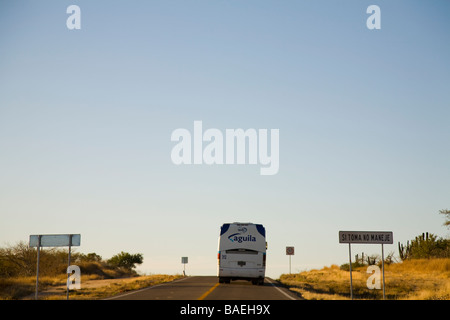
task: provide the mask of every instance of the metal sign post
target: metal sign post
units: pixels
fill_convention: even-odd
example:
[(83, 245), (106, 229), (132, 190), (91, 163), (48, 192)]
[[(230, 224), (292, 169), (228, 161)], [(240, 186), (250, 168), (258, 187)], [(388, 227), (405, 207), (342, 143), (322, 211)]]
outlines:
[(290, 256), (289, 257), (289, 274), (291, 274), (291, 256), (294, 255), (295, 250), (294, 247), (286, 247), (286, 255)]
[[(57, 235), (30, 235), (29, 243), (29, 247), (37, 247), (37, 260), (36, 283), (35, 300), (38, 300), (38, 291), (39, 275), (40, 253), (40, 247), (59, 247), (68, 246), (69, 248), (68, 263), (70, 267), (71, 255), (71, 246), (80, 246), (81, 238), (81, 234), (59, 234)], [(69, 299), (69, 288), (67, 288), (67, 299)]]
[[(71, 261), (71, 253), (72, 239), (73, 235), (71, 233), (69, 236), (69, 242), (68, 259), (68, 268), (70, 267)], [(69, 300), (69, 287), (67, 284), (67, 294), (66, 299)], [(67, 272), (67, 280), (69, 280), (70, 276), (69, 272), (68, 274)]]
[(385, 301), (385, 282), (384, 265), (384, 251), (383, 244), (381, 244), (382, 254), (382, 270), (383, 286), (383, 298)]
[(393, 232), (389, 231), (380, 232), (378, 231), (339, 231), (339, 243), (348, 243), (349, 247), (349, 260), (350, 282), (350, 287), (351, 299), (353, 300), (352, 276), (351, 247), (351, 243), (370, 244), (381, 244), (382, 254), (382, 263), (383, 285), (383, 299), (385, 299), (385, 287), (384, 264), (384, 244), (393, 244)]
[(351, 252), (351, 245), (349, 242), (349, 264), (350, 280), (350, 286), (351, 300), (353, 300), (353, 295), (352, 278), (352, 269)]
[(39, 299), (38, 298), (38, 289), (39, 273), (40, 255), (41, 240), (41, 236), (39, 234), (38, 238), (37, 251), (37, 262), (36, 279), (35, 296), (35, 300)]

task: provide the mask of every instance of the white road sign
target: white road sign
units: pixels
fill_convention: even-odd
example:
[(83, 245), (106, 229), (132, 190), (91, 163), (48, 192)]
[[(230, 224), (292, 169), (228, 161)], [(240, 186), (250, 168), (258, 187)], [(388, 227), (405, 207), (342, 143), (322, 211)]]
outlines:
[[(80, 246), (80, 242), (81, 238), (80, 234), (72, 234), (74, 235), (66, 234), (59, 234), (55, 235), (30, 235), (29, 246), (32, 247), (39, 247), (39, 236), (40, 238), (40, 247), (51, 247), (74, 246)], [(71, 244), (70, 241), (70, 236), (71, 238)]]
[(351, 243), (372, 244), (393, 244), (393, 232), (387, 231), (339, 231), (339, 243)]

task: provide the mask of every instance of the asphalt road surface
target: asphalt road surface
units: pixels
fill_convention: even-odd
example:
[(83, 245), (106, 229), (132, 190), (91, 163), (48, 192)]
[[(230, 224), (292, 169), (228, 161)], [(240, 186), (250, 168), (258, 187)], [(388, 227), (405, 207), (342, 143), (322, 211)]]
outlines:
[(220, 283), (219, 285), (217, 276), (192, 276), (166, 283), (161, 284), (111, 297), (105, 300), (297, 300), (298, 298), (288, 290), (279, 285), (279, 283), (267, 277), (263, 286), (257, 285), (253, 285), (248, 281), (232, 281), (228, 284)]

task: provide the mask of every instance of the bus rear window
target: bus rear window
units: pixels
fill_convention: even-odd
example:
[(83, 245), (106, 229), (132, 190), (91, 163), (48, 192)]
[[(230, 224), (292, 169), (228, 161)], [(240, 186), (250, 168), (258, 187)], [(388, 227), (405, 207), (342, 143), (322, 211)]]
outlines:
[(242, 249), (234, 249), (226, 250), (226, 253), (229, 254), (253, 254), (257, 255), (258, 253), (258, 251), (248, 249), (244, 249), (240, 248)]

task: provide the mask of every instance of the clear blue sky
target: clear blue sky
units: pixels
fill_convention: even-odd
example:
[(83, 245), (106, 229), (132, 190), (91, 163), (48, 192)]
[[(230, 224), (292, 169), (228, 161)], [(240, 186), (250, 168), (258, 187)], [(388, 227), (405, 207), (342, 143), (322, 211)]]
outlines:
[[(385, 252), (397, 251), (397, 241), (404, 242), (425, 231), (448, 237), (439, 209), (450, 208), (450, 19), (449, 1), (267, 1), (263, 0), (145, 1), (37, 1), (7, 0), (0, 2), (0, 246), (28, 240), (30, 234), (81, 233), (80, 253), (96, 252), (106, 259), (121, 251), (144, 254), (144, 264), (138, 269), (147, 273), (181, 273), (181, 256), (188, 256), (187, 274), (216, 274), (217, 239), (221, 223), (234, 221), (262, 223), (266, 227), (269, 245), (267, 275), (276, 277), (289, 270), (285, 246), (295, 246), (296, 254), (292, 259), (293, 272), (348, 261), (348, 246), (338, 243), (338, 230), (378, 230), (394, 232), (394, 245), (385, 246)], [(171, 162), (171, 132), (179, 127), (192, 130), (193, 120), (202, 120), (204, 128), (280, 129), (280, 170), (276, 176), (261, 176), (256, 165), (176, 166)], [(381, 7), (381, 30), (368, 30), (366, 8), (373, 3)], [(81, 8), (81, 30), (66, 29), (67, 8), (74, 3)], [(354, 253), (380, 254), (379, 246), (354, 245)]]

